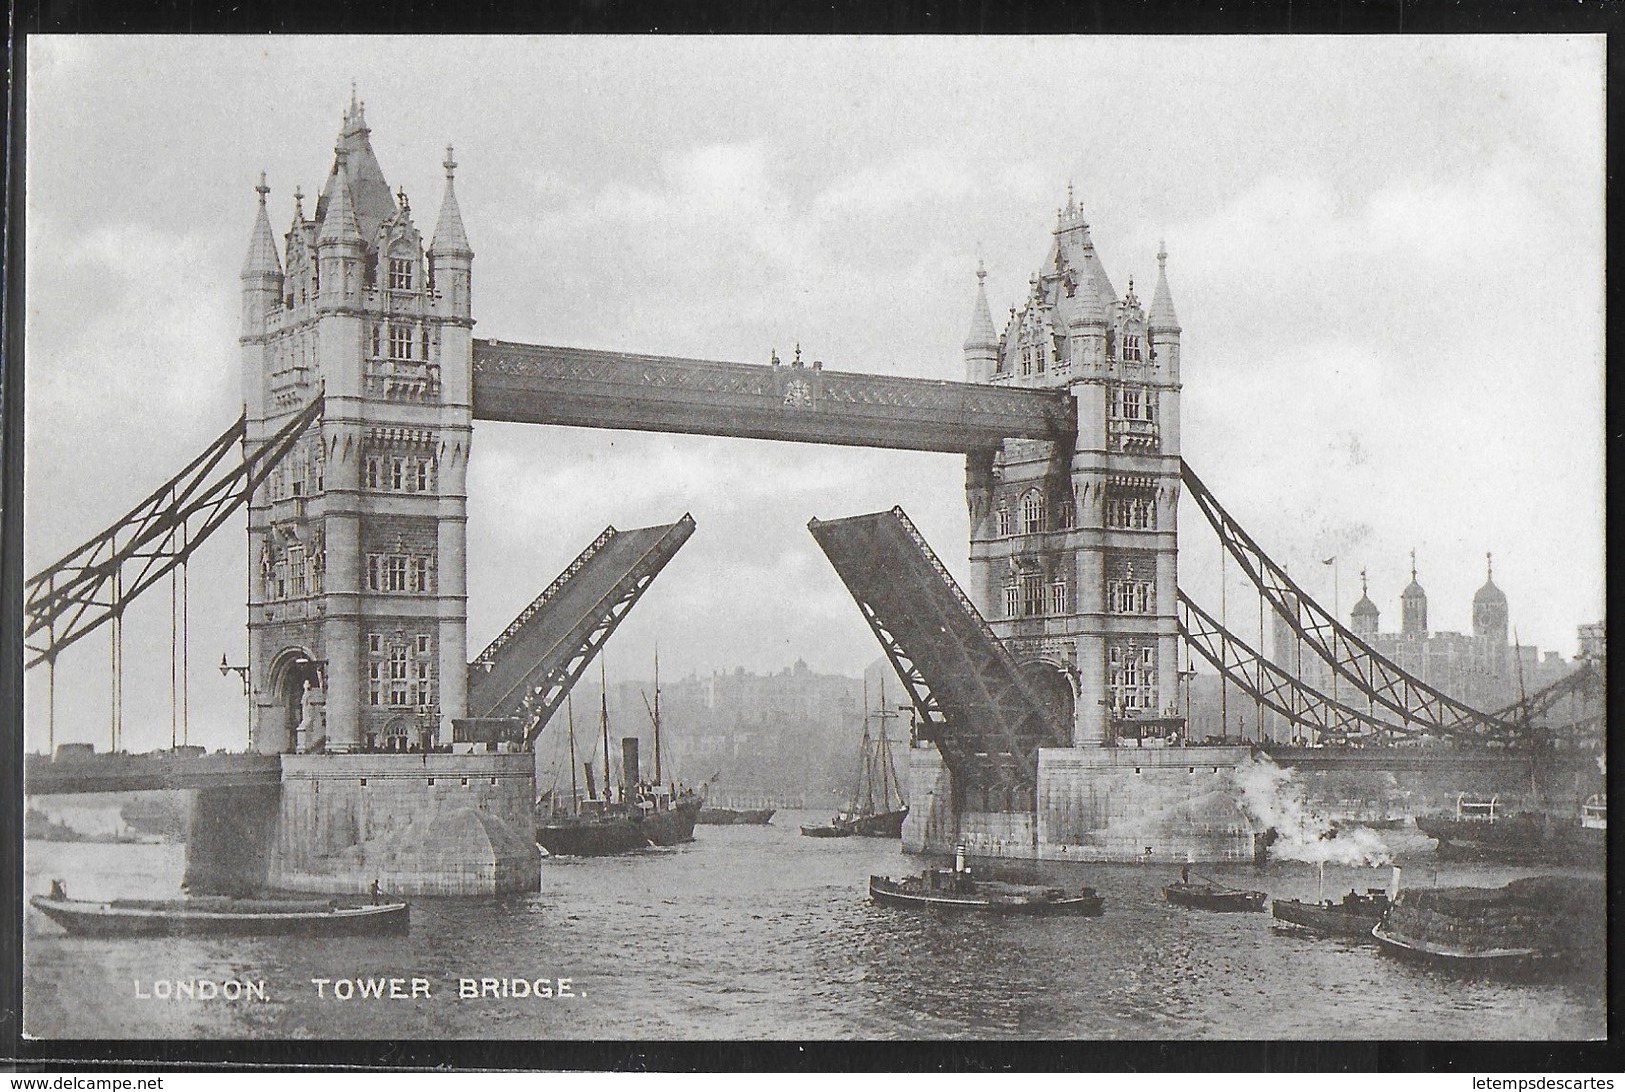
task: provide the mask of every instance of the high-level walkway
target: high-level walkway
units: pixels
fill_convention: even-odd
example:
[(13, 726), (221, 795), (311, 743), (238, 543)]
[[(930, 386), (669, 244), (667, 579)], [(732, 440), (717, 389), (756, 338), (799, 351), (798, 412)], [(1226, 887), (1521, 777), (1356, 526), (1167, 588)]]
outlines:
[(1077, 430), (1074, 399), (1065, 392), (835, 371), (799, 363), (759, 365), (475, 339), (473, 350), (473, 407), (475, 419), (730, 436), (927, 451), (968, 453), (996, 448), (1007, 438), (1064, 440)]

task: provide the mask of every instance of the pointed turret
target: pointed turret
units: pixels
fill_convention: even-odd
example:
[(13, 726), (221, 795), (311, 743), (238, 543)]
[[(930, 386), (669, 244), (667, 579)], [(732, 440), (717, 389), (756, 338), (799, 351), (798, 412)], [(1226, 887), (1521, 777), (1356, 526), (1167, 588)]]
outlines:
[(256, 189), (259, 200), (247, 253), (240, 275), (242, 298), (241, 333), (245, 338), (264, 333), (266, 313), (277, 305), (281, 295), (282, 271), (268, 217), (266, 199), (269, 192), (263, 171)]
[(338, 150), (337, 167), (322, 198), (325, 207), (320, 218), (320, 228), (317, 238), (318, 246), (338, 242), (362, 242), (363, 236), (355, 212), (349, 185), (344, 176), (343, 164), (346, 158), (342, 145)]
[(1414, 548), (1411, 552), (1411, 581), (1401, 594), (1402, 625), (1401, 632), (1405, 635), (1424, 637), (1428, 634), (1427, 617), (1427, 596), (1417, 579), (1415, 553)]
[(315, 220), (324, 226), (334, 198), (336, 182), (342, 177), (349, 185), (348, 199), (363, 239), (373, 239), (381, 224), (395, 215), (396, 205), (370, 142), (370, 130), (366, 124), (363, 103), (357, 101), (352, 88), (352, 98), (343, 118), (333, 166), (318, 201)]
[(967, 382), (988, 382), (996, 366), (999, 341), (993, 324), (985, 287), (986, 269), (979, 259), (977, 270), (977, 291), (970, 329), (962, 347), (963, 351)]
[(1379, 627), (1380, 611), (1368, 595), (1366, 570), (1362, 569), (1360, 574), (1362, 594), (1359, 600), (1354, 604), (1350, 615), (1351, 629), (1361, 637), (1371, 638), (1377, 635)]
[(442, 164), (445, 171), (446, 183), (443, 200), (433, 235), (433, 240), (429, 252), (431, 256), (452, 255), (472, 257), (473, 253), (468, 242), (454, 188), (454, 172), (457, 165), (453, 158), (453, 148), (448, 144), (446, 160)]
[(366, 248), (352, 203), (348, 184), (344, 180), (343, 164), (345, 156), (341, 146), (338, 157), (339, 167), (330, 187), (330, 201), (317, 236), (317, 306), (328, 307), (343, 306), (354, 301), (359, 294), (362, 263)]
[(1508, 603), (1504, 592), (1493, 583), (1492, 555), (1486, 552), (1486, 582), (1476, 593), (1473, 600), (1473, 627), (1475, 636), (1505, 644), (1508, 630)]
[(1168, 332), (1176, 335), (1181, 331), (1166, 277), (1166, 262), (1168, 257), (1164, 243), (1159, 242), (1159, 251), (1157, 255), (1158, 269), (1158, 277), (1151, 306), (1148, 315), (1148, 328), (1152, 334)]
[(266, 183), (265, 173), (261, 171), (259, 183), (255, 188), (259, 198), (255, 221), (248, 250), (241, 273), (244, 278), (259, 274), (280, 275), (282, 271), (276, 248), (274, 236), (269, 223), (266, 198), (270, 191)]

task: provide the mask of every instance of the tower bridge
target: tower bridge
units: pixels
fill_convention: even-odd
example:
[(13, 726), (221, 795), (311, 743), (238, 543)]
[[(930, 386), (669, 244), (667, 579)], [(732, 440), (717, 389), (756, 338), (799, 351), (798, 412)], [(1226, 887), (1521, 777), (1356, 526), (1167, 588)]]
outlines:
[[(1426, 733), (1515, 747), (1529, 709), (1483, 713), (1413, 677), (1313, 601), (1229, 516), (1181, 458), (1181, 331), (1162, 251), (1149, 307), (1114, 287), (1070, 192), (1025, 298), (996, 330), (980, 269), (960, 381), (874, 376), (791, 358), (750, 365), (473, 338), (473, 252), (456, 197), (451, 149), (433, 235), (422, 234), (404, 193), (391, 194), (353, 97), (311, 216), (299, 191), (281, 244), (272, 230), (263, 178), (241, 279), (240, 357), (245, 417), (200, 457), (105, 532), (26, 583), (28, 663), (53, 668), (64, 649), (104, 624), (112, 628), (116, 726), (123, 607), (186, 559), (237, 507), (248, 509), (250, 750), (276, 763), (276, 785), (246, 803), (216, 782), (200, 798), (188, 874), (201, 885), (361, 890), (375, 878), (401, 892), (480, 892), (535, 886), (533, 741), (598, 649), (696, 528), (693, 518), (628, 532), (607, 529), (471, 664), (466, 637), (466, 473), (476, 420), (683, 432), (963, 454), (971, 577), (961, 589), (900, 509), (809, 525), (908, 689), (922, 726), (911, 752), (907, 847), (1084, 860), (1250, 858), (1257, 829), (1237, 803), (1236, 777), (1250, 747), (1183, 747), (1180, 648), (1195, 649), (1253, 699), (1291, 718), (1316, 742), (1392, 742)], [(1188, 492), (1267, 604), (1350, 689), (1338, 700), (1275, 666), (1179, 591), (1178, 501)], [(80, 791), (67, 770), (31, 760), (30, 790)], [(188, 785), (182, 774), (150, 775), (126, 763), (96, 783)], [(266, 790), (267, 765), (237, 772)], [(241, 466), (223, 458), (240, 441)]]

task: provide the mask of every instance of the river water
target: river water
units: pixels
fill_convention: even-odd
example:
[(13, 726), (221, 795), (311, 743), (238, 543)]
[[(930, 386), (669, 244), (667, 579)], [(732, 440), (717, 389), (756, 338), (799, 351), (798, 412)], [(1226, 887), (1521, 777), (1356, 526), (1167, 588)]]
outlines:
[[(1367, 943), (1311, 938), (1275, 925), (1267, 914), (1211, 914), (1167, 906), (1159, 894), (1172, 869), (1126, 865), (1090, 867), (1082, 877), (1105, 897), (1104, 917), (1036, 919), (928, 915), (873, 906), (864, 886), (870, 873), (901, 875), (921, 867), (889, 841), (803, 839), (795, 827), (828, 817), (790, 812), (765, 827), (699, 827), (693, 844), (616, 858), (544, 860), (541, 893), (481, 900), (414, 899), (409, 937), (102, 939), (70, 937), (30, 907), (24, 919), (25, 1034), (46, 1038), (642, 1039), (1063, 1038), (1086, 1039), (1593, 1039), (1607, 1033), (1601, 952), (1594, 971), (1560, 983), (1520, 984), (1460, 977), (1399, 962)], [(43, 893), (59, 877), (74, 898), (178, 895), (184, 846), (29, 842), (25, 851), (25, 894)], [(1466, 883), (1493, 886), (1534, 871), (1507, 866), (1434, 863), (1427, 839), (1401, 833), (1391, 839), (1409, 885)], [(1213, 874), (1279, 897), (1315, 898), (1318, 878), (1312, 865), (1276, 862)], [(263, 982), (264, 999), (164, 1000), (165, 982)], [(427, 979), (417, 998), (337, 998), (325, 980), (386, 979)], [(1388, 871), (1327, 866), (1325, 895), (1386, 883)], [(524, 979), (533, 997), (458, 996), (464, 979)], [(544, 978), (554, 997), (533, 996)]]

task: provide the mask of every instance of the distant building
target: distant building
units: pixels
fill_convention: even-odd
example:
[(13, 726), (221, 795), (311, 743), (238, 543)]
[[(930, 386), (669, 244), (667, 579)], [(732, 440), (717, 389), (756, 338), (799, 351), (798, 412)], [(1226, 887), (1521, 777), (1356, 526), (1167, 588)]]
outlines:
[[(1472, 598), (1472, 633), (1428, 631), (1428, 596), (1418, 580), (1413, 551), (1410, 583), (1401, 591), (1399, 632), (1381, 632), (1381, 611), (1370, 598), (1363, 572), (1361, 578), (1361, 596), (1349, 613), (1349, 628), (1401, 669), (1450, 696), (1484, 712), (1497, 712), (1570, 673), (1577, 665), (1556, 652), (1509, 643), (1509, 607), (1506, 595), (1493, 581), (1492, 557), (1486, 554), (1486, 580)], [(1274, 621), (1271, 660), (1329, 696), (1334, 693), (1333, 671), (1306, 646), (1300, 649), (1290, 626), (1277, 615)], [(1294, 735), (1283, 716), (1266, 711), (1262, 720), (1268, 736), (1288, 740)], [(1232, 689), (1226, 706), (1244, 706), (1246, 725), (1254, 725), (1253, 700)], [(1581, 626), (1581, 656), (1588, 644), (1587, 630), (1596, 629), (1592, 643), (1601, 649), (1601, 623), (1593, 627)], [(1346, 702), (1355, 691), (1346, 679), (1335, 684)], [(1229, 714), (1233, 726), (1237, 715)]]

